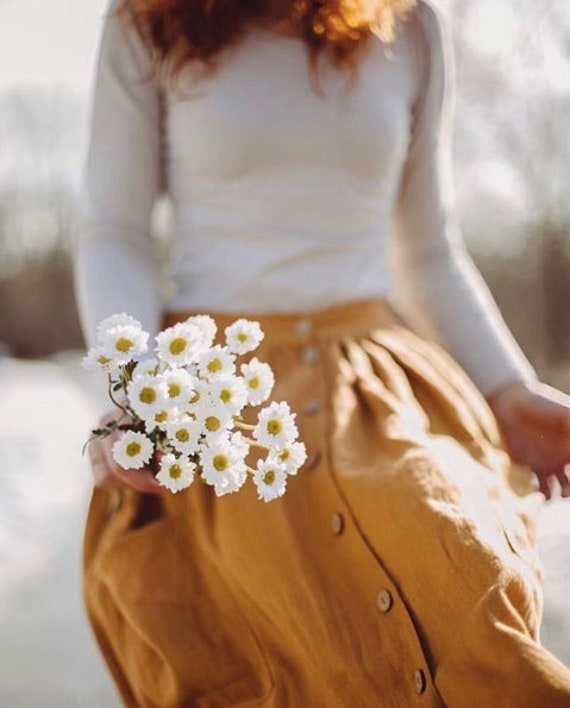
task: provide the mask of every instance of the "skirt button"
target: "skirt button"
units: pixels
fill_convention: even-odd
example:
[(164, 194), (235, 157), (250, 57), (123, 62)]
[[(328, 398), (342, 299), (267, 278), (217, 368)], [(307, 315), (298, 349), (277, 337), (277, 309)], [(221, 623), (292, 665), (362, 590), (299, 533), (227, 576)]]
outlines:
[(318, 358), (318, 350), (316, 346), (312, 345), (307, 345), (302, 351), (301, 355), (302, 363), (306, 365), (313, 365), (317, 362)]
[(331, 530), (334, 535), (339, 535), (343, 532), (344, 526), (344, 520), (342, 514), (338, 513), (334, 513), (331, 518)]
[(312, 415), (318, 413), (321, 409), (321, 402), (319, 398), (314, 398), (308, 400), (305, 406), (305, 414)]
[(297, 320), (295, 328), (296, 329), (296, 333), (300, 336), (306, 337), (311, 333), (312, 329), (312, 324), (310, 320), (305, 318)]
[(390, 610), (393, 604), (393, 599), (389, 591), (383, 588), (378, 594), (376, 599), (376, 603), (378, 608), (381, 612), (386, 613)]
[(416, 693), (421, 694), (425, 691), (427, 683), (423, 670), (419, 669), (415, 671), (414, 678)]

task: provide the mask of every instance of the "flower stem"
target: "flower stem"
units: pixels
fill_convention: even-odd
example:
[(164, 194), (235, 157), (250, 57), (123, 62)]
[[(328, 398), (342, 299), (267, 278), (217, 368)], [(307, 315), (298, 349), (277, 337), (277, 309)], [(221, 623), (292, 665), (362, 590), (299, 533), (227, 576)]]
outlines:
[(120, 424), (123, 419), (127, 415), (124, 411), (121, 416), (117, 419), (108, 424), (103, 428), (92, 431), (94, 434), (90, 436), (83, 446), (82, 451), (82, 455), (84, 455), (86, 449), (90, 442), (94, 440), (99, 437), (106, 437), (112, 433), (119, 428)]
[(261, 443), (258, 442), (250, 438), (245, 438), (247, 439), (250, 446), (250, 447), (254, 447), (265, 450), (270, 450), (270, 447)]
[(108, 374), (108, 394), (112, 402), (122, 411), (124, 415), (129, 415), (129, 411), (122, 405), (117, 401), (113, 394), (113, 388), (114, 382), (110, 374)]
[(250, 431), (254, 431), (256, 426), (248, 424), (247, 424), (241, 421), (235, 421), (235, 426), (243, 430)]

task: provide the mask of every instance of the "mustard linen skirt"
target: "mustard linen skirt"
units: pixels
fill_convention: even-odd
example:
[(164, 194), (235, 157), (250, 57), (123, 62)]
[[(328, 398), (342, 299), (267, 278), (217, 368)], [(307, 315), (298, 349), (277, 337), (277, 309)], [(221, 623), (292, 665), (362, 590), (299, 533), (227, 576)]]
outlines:
[[(182, 493), (161, 499), (127, 490), (120, 494), (94, 489), (84, 543), (84, 585), (86, 605), (96, 637), (126, 706), (245, 706), (349, 708), (426, 706), (479, 707), (570, 707), (570, 671), (540, 645), (538, 637), (541, 612), (540, 570), (533, 543), (533, 527), (526, 507), (538, 497), (515, 495), (508, 481), (511, 468), (491, 412), (471, 381), (440, 348), (419, 338), (401, 325), (385, 302), (367, 300), (303, 315), (256, 316), (267, 335), (256, 355), (272, 365), (276, 377), (275, 400), (287, 400), (296, 412), (300, 436), (308, 447), (308, 461), (279, 500), (260, 503), (250, 482), (237, 494), (216, 498), (211, 487), (196, 483)], [(239, 315), (214, 315), (221, 330)]]

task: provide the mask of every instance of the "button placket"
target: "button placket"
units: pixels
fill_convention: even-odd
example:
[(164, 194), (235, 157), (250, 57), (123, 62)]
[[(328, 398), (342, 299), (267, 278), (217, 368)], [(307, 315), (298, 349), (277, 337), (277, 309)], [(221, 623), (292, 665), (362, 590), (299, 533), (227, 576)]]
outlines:
[[(386, 638), (393, 632), (399, 637), (406, 637), (406, 654), (410, 662), (406, 668), (402, 667), (405, 681), (409, 683), (409, 693), (418, 696), (429, 693), (437, 700), (437, 706), (443, 704), (436, 687), (430, 680), (429, 670), (420, 667), (425, 659), (418, 635), (405, 604), (401, 601), (397, 587), (391, 584), (392, 580), (376, 556), (368, 558), (368, 563), (374, 563), (378, 583), (375, 596), (371, 595), (379, 611), (387, 617), (378, 620), (379, 624), (386, 622), (382, 633)], [(345, 506), (342, 496), (337, 495), (339, 490), (335, 488), (337, 502), (329, 508), (329, 530), (336, 538), (330, 541), (338, 549), (344, 546), (344, 552), (349, 548), (352, 540), (355, 536), (367, 546), (358, 527), (350, 523), (351, 515), (350, 507)], [(332, 484), (332, 480), (324, 478), (324, 484)], [(395, 626), (391, 621), (393, 614), (396, 621)], [(323, 526), (326, 531), (326, 517)], [(389, 650), (390, 646), (387, 638), (387, 649)], [(337, 517), (342, 517), (341, 523)], [(368, 565), (368, 571), (373, 569)], [(396, 645), (402, 644), (396, 640)], [(410, 704), (416, 701), (410, 700)]]
[[(295, 332), (302, 341), (302, 345), (299, 354), (301, 365), (310, 367), (316, 365), (319, 359), (319, 350), (313, 336), (314, 332), (314, 325), (309, 316), (301, 317), (295, 322), (294, 327)], [(322, 400), (318, 391), (313, 391), (312, 394), (308, 391), (308, 397), (305, 401), (300, 411), (303, 415), (314, 417), (322, 411)], [(306, 470), (313, 470), (321, 460), (322, 454), (320, 449), (308, 449), (308, 456), (305, 466)], [(316, 421), (312, 424), (317, 426), (319, 425)], [(315, 372), (315, 380), (319, 373)]]

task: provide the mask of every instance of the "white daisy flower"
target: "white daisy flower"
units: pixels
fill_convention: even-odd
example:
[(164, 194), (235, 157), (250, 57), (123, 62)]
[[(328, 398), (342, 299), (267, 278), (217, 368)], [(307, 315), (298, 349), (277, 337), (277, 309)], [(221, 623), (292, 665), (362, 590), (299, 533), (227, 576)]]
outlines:
[(147, 432), (151, 433), (157, 428), (164, 431), (167, 430), (168, 426), (179, 420), (180, 416), (179, 410), (174, 406), (170, 406), (169, 401), (165, 401), (162, 407), (153, 412), (149, 412), (148, 416), (143, 418)]
[(205, 350), (211, 347), (217, 332), (217, 327), (214, 320), (209, 315), (196, 315), (187, 319), (186, 322), (197, 327), (200, 332), (202, 348)]
[(235, 450), (237, 455), (239, 455), (243, 460), (249, 454), (250, 446), (248, 440), (241, 432), (237, 431), (230, 435), (230, 441)]
[(235, 423), (231, 412), (228, 408), (219, 402), (213, 402), (209, 396), (201, 398), (196, 407), (196, 416), (202, 427), (203, 433), (207, 436), (214, 436), (219, 434), (234, 427)]
[(162, 457), (159, 471), (156, 478), (159, 483), (174, 493), (186, 488), (192, 484), (196, 467), (191, 461), (184, 457), (176, 457), (173, 453), (168, 453)]
[(226, 348), (219, 345), (216, 345), (200, 355), (198, 362), (198, 370), (201, 377), (208, 380), (216, 376), (230, 375), (235, 373), (235, 356), (228, 352)]
[(193, 392), (188, 403), (184, 408), (189, 414), (198, 415), (198, 412), (201, 406), (205, 405), (206, 402), (210, 400), (209, 393), (209, 382), (196, 378), (195, 377), (193, 387)]
[(110, 358), (125, 364), (134, 358), (143, 354), (147, 351), (148, 334), (138, 327), (131, 325), (119, 325), (111, 328), (103, 332), (100, 336), (100, 346), (104, 354)]
[(241, 374), (246, 384), (248, 393), (248, 403), (255, 406), (264, 402), (269, 398), (275, 382), (273, 371), (268, 364), (260, 361), (254, 357), (247, 363), (241, 365)]
[(166, 370), (161, 376), (161, 380), (165, 383), (170, 403), (176, 406), (183, 408), (187, 407), (193, 397), (194, 391), (194, 385), (195, 381), (191, 374), (184, 369), (180, 368)]
[(286, 492), (287, 474), (283, 465), (279, 463), (274, 459), (268, 459), (266, 460), (259, 460), (257, 464), (257, 468), (253, 476), (253, 480), (256, 486), (258, 494), (258, 499), (263, 499), (266, 503), (281, 496)]
[(186, 455), (192, 455), (198, 451), (200, 439), (203, 429), (203, 424), (195, 419), (189, 417), (185, 417), (174, 422), (167, 424), (166, 429), (169, 440), (173, 447), (178, 451)]
[(147, 436), (142, 433), (129, 430), (124, 433), (120, 439), (116, 441), (112, 448), (113, 458), (119, 465), (125, 469), (139, 469), (148, 463), (152, 456), (154, 449), (152, 441)]
[(245, 319), (239, 319), (225, 329), (226, 340), (229, 351), (238, 355), (242, 355), (256, 349), (264, 338), (264, 334), (258, 322)]
[(238, 491), (246, 481), (247, 475), (246, 466), (241, 452), (223, 434), (209, 440), (207, 445), (203, 446), (200, 455), (202, 470), (201, 478), (215, 488), (216, 495), (220, 496)]
[(87, 354), (82, 360), (82, 366), (89, 370), (102, 370), (113, 375), (120, 366), (121, 362), (107, 355), (102, 347), (97, 346), (90, 349)]
[(124, 313), (119, 313), (111, 316), (101, 321), (97, 327), (97, 338), (100, 342), (103, 336), (110, 330), (117, 327), (134, 327), (138, 329), (142, 329), (142, 326), (140, 322), (131, 316)]
[(198, 378), (198, 368), (197, 363), (191, 363), (193, 364), (188, 364), (184, 366), (184, 368), (194, 379)]
[(138, 362), (137, 362), (133, 370), (132, 377), (133, 378), (140, 375), (151, 375), (155, 376), (159, 373), (160, 365), (158, 359), (154, 357), (151, 357)]
[(258, 416), (258, 422), (253, 431), (253, 437), (261, 443), (277, 450), (279, 450), (291, 444), (297, 437), (298, 431), (294, 421), (295, 414), (292, 414), (287, 403), (283, 402), (272, 402), (269, 406), (261, 410)]
[(195, 362), (202, 351), (202, 334), (197, 326), (186, 322), (182, 322), (174, 325), (159, 333), (156, 338), (158, 358), (171, 366), (183, 366)]
[(145, 374), (134, 377), (127, 387), (127, 393), (130, 406), (139, 417), (144, 420), (152, 419), (156, 413), (165, 408), (168, 397), (166, 386), (164, 382), (158, 377), (148, 374)]
[(226, 375), (214, 378), (209, 384), (208, 393), (213, 402), (222, 405), (227, 408), (232, 415), (238, 415), (247, 403), (248, 397), (247, 389), (243, 379), (232, 375)]
[(288, 475), (296, 475), (300, 467), (305, 463), (307, 456), (305, 444), (301, 442), (292, 442), (275, 453), (275, 459), (284, 466), (285, 470)]

